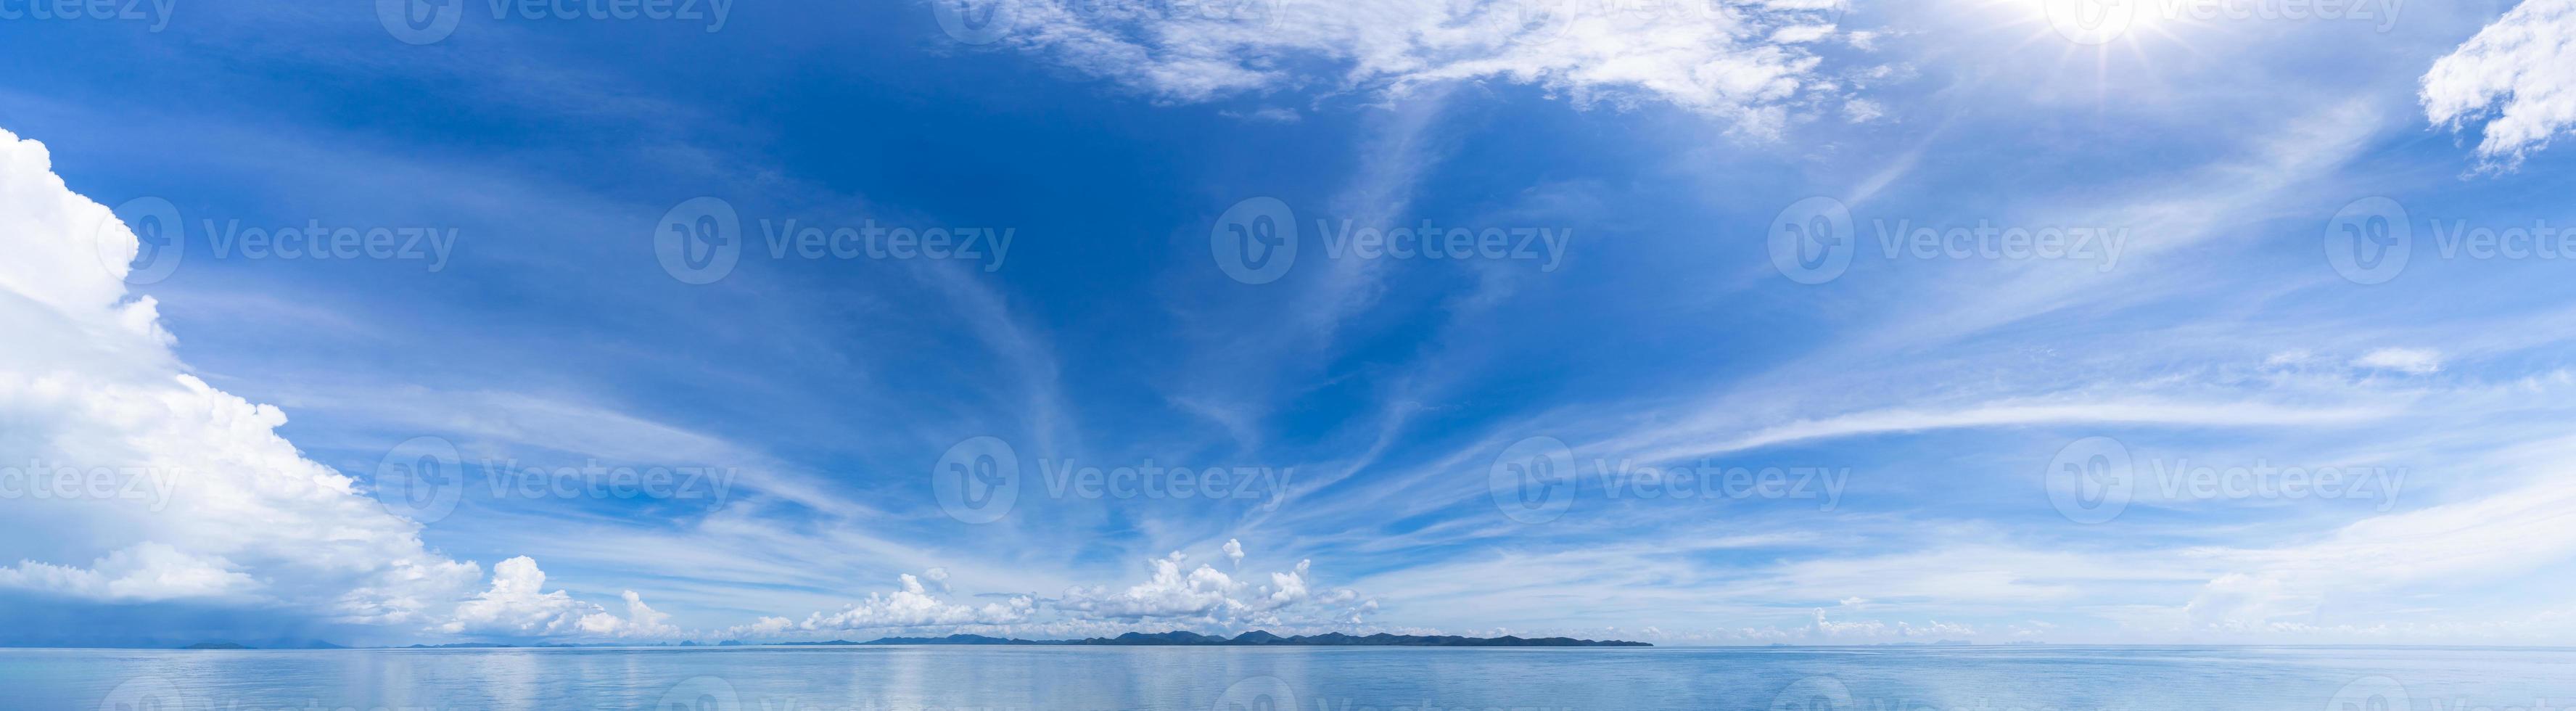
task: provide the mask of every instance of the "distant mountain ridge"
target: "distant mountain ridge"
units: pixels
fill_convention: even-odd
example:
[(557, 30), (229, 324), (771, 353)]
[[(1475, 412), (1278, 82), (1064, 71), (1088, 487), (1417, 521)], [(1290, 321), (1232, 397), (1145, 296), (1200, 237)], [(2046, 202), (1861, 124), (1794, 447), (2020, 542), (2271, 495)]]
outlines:
[(1090, 638), (1074, 640), (1033, 640), (961, 634), (938, 637), (888, 637), (861, 643), (844, 641), (792, 643), (798, 645), (1077, 645), (1100, 646), (1407, 646), (1454, 647), (1649, 647), (1649, 643), (1612, 640), (1599, 641), (1564, 637), (1525, 638), (1514, 636), (1484, 638), (1447, 635), (1398, 635), (1383, 633), (1361, 636), (1336, 633), (1282, 637), (1262, 630), (1253, 630), (1231, 638), (1180, 631), (1151, 634), (1132, 632), (1113, 638)]

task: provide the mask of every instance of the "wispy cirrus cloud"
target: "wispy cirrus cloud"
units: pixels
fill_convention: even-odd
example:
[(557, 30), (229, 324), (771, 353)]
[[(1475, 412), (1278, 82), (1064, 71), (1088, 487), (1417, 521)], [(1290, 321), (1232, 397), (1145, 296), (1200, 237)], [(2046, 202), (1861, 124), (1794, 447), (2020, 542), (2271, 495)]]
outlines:
[[(1842, 0), (1729, 0), (1683, 3), (1364, 0), (1353, 2), (1260, 1), (1169, 12), (1034, 0), (961, 8), (952, 4), (936, 5), (954, 34), (978, 42), (998, 40), (1043, 53), (1059, 62), (1172, 100), (1192, 102), (1305, 88), (1405, 93), (1417, 87), (1453, 81), (1494, 79), (1542, 86), (1580, 104), (1664, 103), (1718, 118), (1750, 133), (1775, 134), (1796, 111), (1839, 105), (1848, 98), (1809, 45), (1835, 37)], [(979, 9), (994, 13), (992, 24), (968, 28), (955, 18)]]

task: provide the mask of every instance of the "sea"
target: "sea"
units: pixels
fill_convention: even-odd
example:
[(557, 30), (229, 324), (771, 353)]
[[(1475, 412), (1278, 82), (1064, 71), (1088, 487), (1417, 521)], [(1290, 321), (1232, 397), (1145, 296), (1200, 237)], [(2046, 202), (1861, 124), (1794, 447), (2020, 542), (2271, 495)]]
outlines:
[(139, 711), (651, 709), (665, 711), (2447, 711), (2576, 711), (2576, 649), (2433, 647), (2180, 647), (2002, 646), (1539, 648), (853, 646), (799, 647), (297, 650), (0, 649), (0, 708)]

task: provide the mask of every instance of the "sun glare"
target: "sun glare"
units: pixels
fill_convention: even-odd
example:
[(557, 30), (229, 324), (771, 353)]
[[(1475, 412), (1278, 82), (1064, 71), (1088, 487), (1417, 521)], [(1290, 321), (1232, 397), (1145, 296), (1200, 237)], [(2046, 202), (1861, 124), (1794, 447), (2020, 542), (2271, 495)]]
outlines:
[(2106, 100), (2120, 88), (2162, 83), (2152, 71), (2154, 57), (2175, 52), (2198, 53), (2185, 36), (2193, 3), (2204, 0), (1961, 0), (1992, 24), (1986, 29), (2011, 36), (2013, 53), (2032, 52), (2051, 56), (2059, 70), (2088, 71), (2100, 96)]

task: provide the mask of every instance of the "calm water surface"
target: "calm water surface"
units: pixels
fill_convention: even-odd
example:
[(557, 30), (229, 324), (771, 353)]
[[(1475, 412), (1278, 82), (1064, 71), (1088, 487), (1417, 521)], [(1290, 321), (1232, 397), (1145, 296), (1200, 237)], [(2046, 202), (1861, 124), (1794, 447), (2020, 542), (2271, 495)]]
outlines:
[(549, 709), (975, 711), (2064, 711), (2576, 711), (2576, 650), (2452, 648), (2193, 648), (2017, 647), (1540, 649), (860, 647), (492, 650), (174, 651), (0, 649), (0, 708), (135, 711), (310, 709)]

